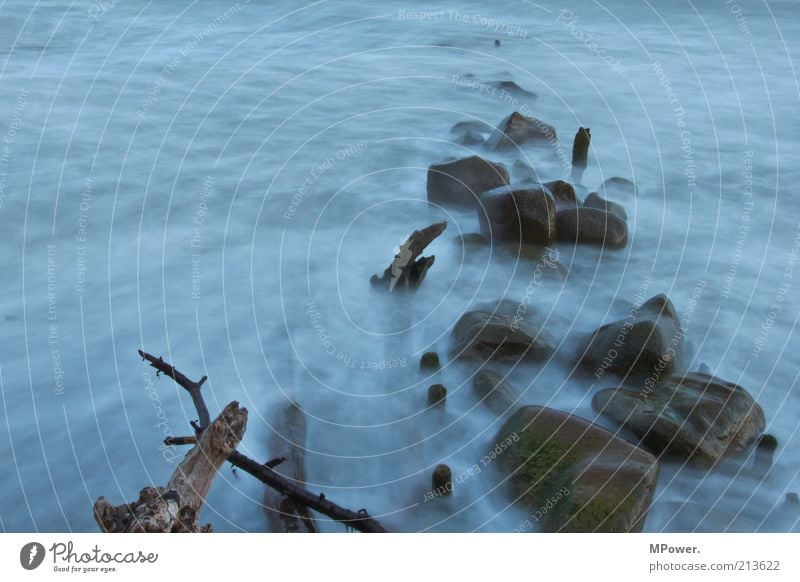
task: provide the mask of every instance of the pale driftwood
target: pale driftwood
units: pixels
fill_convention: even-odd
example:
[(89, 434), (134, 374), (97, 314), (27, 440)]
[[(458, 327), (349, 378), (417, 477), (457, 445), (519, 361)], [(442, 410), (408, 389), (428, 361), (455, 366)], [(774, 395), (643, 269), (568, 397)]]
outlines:
[[(227, 460), (233, 465), (247, 472), (295, 503), (320, 513), (351, 528), (367, 533), (382, 533), (386, 531), (379, 522), (370, 516), (365, 509), (354, 511), (342, 507), (326, 499), (324, 494), (314, 495), (293, 481), (276, 472), (273, 468), (280, 463), (280, 459), (275, 459), (263, 465), (233, 449)], [(140, 350), (140, 355), (159, 371), (170, 377), (191, 394), (202, 423), (202, 410), (207, 410), (200, 388), (206, 378), (196, 383), (191, 381), (161, 358), (157, 358)], [(165, 440), (165, 444), (186, 444), (194, 442), (192, 437), (171, 437)], [(192, 423), (198, 432), (202, 435), (202, 426)]]
[[(268, 449), (271, 457), (284, 460), (274, 470), (302, 486), (305, 482), (305, 458), (304, 449), (306, 438), (306, 421), (304, 412), (297, 404), (292, 402), (282, 407), (275, 416), (270, 437), (268, 441)], [(277, 533), (316, 533), (316, 527), (306, 507), (267, 486), (264, 494), (263, 503), (270, 532)]]
[(247, 410), (239, 407), (238, 402), (231, 402), (214, 421), (202, 433), (196, 443), (175, 470), (166, 486), (162, 488), (148, 487), (142, 490), (138, 499), (132, 503), (114, 506), (103, 496), (94, 503), (94, 516), (103, 531), (133, 533), (153, 532), (168, 533), (210, 531), (210, 525), (198, 526), (198, 520), (204, 500), (219, 469), (240, 442), (247, 425)]
[(439, 222), (423, 229), (414, 231), (403, 244), (394, 258), (391, 264), (384, 272), (382, 278), (374, 274), (371, 280), (373, 286), (386, 288), (390, 291), (402, 290), (407, 291), (413, 291), (417, 289), (424, 279), (428, 271), (435, 261), (435, 256), (425, 257), (420, 256), (424, 249), (446, 229), (448, 222)]

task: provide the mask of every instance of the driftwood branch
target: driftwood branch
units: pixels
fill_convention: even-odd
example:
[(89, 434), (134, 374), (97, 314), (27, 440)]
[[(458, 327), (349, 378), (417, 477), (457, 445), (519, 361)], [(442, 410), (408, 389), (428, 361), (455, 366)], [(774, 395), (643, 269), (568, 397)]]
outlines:
[(391, 264), (384, 272), (382, 278), (374, 274), (371, 280), (373, 286), (386, 288), (391, 292), (397, 290), (408, 290), (413, 291), (417, 289), (424, 279), (429, 269), (435, 261), (435, 256), (424, 257), (420, 256), (426, 247), (441, 234), (447, 228), (447, 222), (439, 222), (423, 229), (414, 231), (403, 244), (394, 258)]
[(150, 487), (143, 489), (135, 502), (114, 506), (103, 496), (94, 503), (94, 517), (104, 532), (140, 533), (149, 532), (171, 533), (186, 532), (210, 532), (210, 525), (198, 526), (199, 514), (207, 494), (220, 467), (235, 450), (245, 432), (247, 420), (247, 410), (239, 407), (238, 402), (231, 402), (197, 439), (195, 444), (175, 470), (166, 486), (162, 488)]
[(201, 393), (202, 384), (207, 380), (207, 376), (203, 376), (198, 383), (190, 380), (183, 374), (167, 363), (160, 357), (157, 358), (141, 350), (138, 350), (139, 355), (150, 363), (153, 368), (171, 378), (178, 384), (189, 392), (198, 415), (199, 419), (199, 426), (192, 425), (199, 431), (205, 428), (210, 423), (210, 416), (208, 410)]
[[(266, 464), (261, 464), (233, 449), (227, 456), (227, 461), (258, 479), (294, 503), (323, 514), (354, 529), (368, 533), (385, 533), (385, 529), (363, 509), (354, 511), (342, 507), (326, 499), (324, 494), (314, 495), (298, 485), (292, 480), (282, 475)], [(174, 380), (182, 387), (189, 391), (202, 422), (202, 409), (208, 414), (200, 388), (206, 377), (197, 383), (191, 381), (161, 358), (157, 358), (140, 350), (139, 354), (157, 369)], [(191, 437), (172, 437), (165, 440), (165, 444), (191, 443)], [(199, 437), (201, 442), (205, 434), (204, 430)], [(273, 459), (270, 463), (277, 461)]]

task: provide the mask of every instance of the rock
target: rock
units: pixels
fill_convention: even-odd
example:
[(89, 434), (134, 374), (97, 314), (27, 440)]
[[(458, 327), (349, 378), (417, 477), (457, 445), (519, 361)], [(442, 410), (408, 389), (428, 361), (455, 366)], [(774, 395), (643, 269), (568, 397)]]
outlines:
[(473, 383), (473, 390), (477, 398), (490, 410), (497, 415), (501, 415), (508, 411), (514, 406), (517, 399), (516, 391), (510, 383), (504, 380), (503, 376), (493, 371), (481, 369), (476, 373)]
[(602, 197), (609, 198), (609, 193), (632, 197), (637, 195), (637, 191), (636, 186), (632, 181), (619, 177), (613, 177), (606, 180), (599, 186), (597, 190)]
[(526, 180), (531, 180), (534, 182), (540, 182), (539, 174), (535, 169), (525, 162), (521, 160), (515, 160), (515, 161), (512, 167), (512, 175), (514, 180), (520, 182)]
[(430, 202), (446, 204), (475, 205), (482, 193), (509, 183), (509, 173), (503, 165), (490, 162), (478, 156), (472, 156), (446, 163), (430, 165), (427, 175), (427, 195)]
[(611, 249), (623, 248), (627, 243), (628, 235), (626, 222), (617, 215), (596, 208), (576, 207), (576, 208), (560, 210), (555, 214), (557, 237), (559, 241), (576, 244), (595, 244)]
[(514, 82), (509, 80), (495, 83), (494, 86), (498, 89), (509, 94), (521, 97), (525, 97), (534, 102), (539, 96), (535, 93), (524, 89)]
[(642, 531), (658, 476), (658, 462), (652, 455), (585, 419), (556, 410), (537, 406), (524, 406), (515, 412), (500, 429), (492, 452), (502, 475), (507, 475), (511, 498), (525, 505), (544, 532), (635, 532)]
[(683, 332), (680, 327), (678, 313), (665, 295), (657, 295), (646, 302), (640, 307), (635, 306), (628, 317), (602, 326), (589, 335), (581, 352), (580, 364), (598, 378), (608, 374), (615, 374), (633, 382), (644, 382), (645, 387), (651, 389), (671, 374), (683, 372)]
[(483, 145), (484, 139), (482, 135), (474, 131), (468, 131), (456, 137), (455, 142), (460, 145), (470, 146), (477, 145)]
[(494, 127), (491, 125), (485, 122), (477, 120), (469, 120), (456, 123), (450, 130), (451, 134), (456, 135), (460, 135), (469, 132), (473, 132), (481, 134), (489, 134), (494, 131)]
[(520, 147), (527, 142), (547, 141), (554, 142), (557, 138), (555, 128), (536, 118), (524, 116), (518, 112), (515, 112), (503, 119), (486, 141), (486, 146), (492, 150), (499, 150)]
[(548, 332), (527, 322), (519, 320), (513, 316), (489, 311), (471, 311), (464, 314), (455, 325), (452, 333), (454, 340), (453, 357), (481, 360), (493, 359), (498, 361), (535, 360), (547, 359), (555, 350), (556, 342)]
[(713, 466), (725, 457), (742, 453), (752, 446), (763, 432), (765, 424), (763, 411), (747, 391), (739, 386), (707, 374), (694, 372), (681, 376), (673, 376), (651, 390), (645, 389), (636, 390), (621, 388), (604, 389), (595, 395), (592, 402), (594, 409), (636, 434), (647, 448), (658, 455), (663, 454), (692, 462), (702, 466)]
[(481, 232), (486, 238), (494, 243), (503, 242), (518, 242), (545, 245), (549, 244), (555, 239), (556, 233), (555, 204), (551, 192), (543, 184), (515, 184), (489, 190), (480, 196), (480, 206), (478, 210)]
[(441, 384), (434, 384), (429, 387), (428, 394), (428, 405), (431, 406), (441, 405), (444, 404), (447, 394), (447, 389)]
[(464, 246), (475, 247), (488, 245), (488, 242), (484, 236), (479, 233), (465, 233), (465, 234), (457, 236), (454, 240), (458, 243)]
[(785, 499), (786, 503), (790, 504), (791, 505), (800, 505), (800, 495), (794, 492), (791, 492), (786, 494), (786, 498)]
[(440, 362), (439, 357), (437, 353), (433, 351), (423, 353), (420, 359), (420, 370), (438, 370), (440, 367)]
[(579, 204), (574, 187), (568, 182), (561, 180), (555, 180), (544, 184), (550, 191), (553, 195), (557, 211), (559, 210), (573, 208), (579, 206)]
[(449, 495), (453, 491), (452, 476), (452, 470), (445, 464), (438, 464), (435, 468), (432, 474), (432, 492), (436, 495)]
[(595, 192), (591, 192), (584, 201), (584, 207), (602, 210), (619, 216), (622, 220), (627, 221), (627, 214), (624, 207), (617, 203), (604, 199)]
[(763, 434), (758, 440), (755, 453), (754, 464), (754, 471), (761, 476), (766, 476), (772, 467), (774, 454), (778, 445), (777, 438), (769, 434)]

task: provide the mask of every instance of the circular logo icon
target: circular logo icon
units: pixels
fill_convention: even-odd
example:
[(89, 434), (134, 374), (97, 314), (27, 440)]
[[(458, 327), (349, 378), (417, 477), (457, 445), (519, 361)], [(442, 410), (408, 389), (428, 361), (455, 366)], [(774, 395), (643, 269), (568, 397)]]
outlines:
[(40, 566), (45, 557), (45, 549), (43, 545), (37, 542), (29, 542), (23, 546), (20, 552), (20, 562), (23, 568), (27, 570), (33, 570)]

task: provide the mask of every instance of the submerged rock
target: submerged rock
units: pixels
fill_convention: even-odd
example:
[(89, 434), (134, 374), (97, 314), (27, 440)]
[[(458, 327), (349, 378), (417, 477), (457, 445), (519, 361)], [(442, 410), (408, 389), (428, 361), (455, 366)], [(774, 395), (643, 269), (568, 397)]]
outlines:
[(602, 326), (589, 335), (581, 352), (580, 361), (581, 366), (599, 378), (610, 373), (624, 377), (631, 382), (644, 382), (644, 386), (651, 389), (673, 373), (682, 373), (684, 356), (683, 333), (680, 327), (680, 319), (673, 305), (665, 295), (658, 295), (646, 301), (641, 307), (634, 306), (628, 317)]
[(471, 130), (466, 132), (459, 135), (455, 140), (456, 143), (460, 145), (471, 146), (483, 145), (484, 141), (485, 141), (483, 137), (480, 133)]
[(547, 187), (541, 184), (514, 184), (493, 189), (480, 196), (480, 206), (478, 210), (481, 232), (491, 242), (517, 242), (547, 245), (556, 238), (555, 204), (552, 194)]
[(427, 195), (430, 202), (446, 204), (475, 205), (482, 193), (509, 183), (509, 173), (503, 165), (490, 162), (478, 156), (472, 156), (450, 162), (430, 165), (427, 175)]
[(627, 243), (628, 238), (627, 225), (625, 221), (615, 214), (594, 208), (580, 207), (561, 210), (556, 213), (556, 227), (558, 240), (565, 243), (599, 245), (611, 249), (623, 248)]
[(499, 374), (493, 371), (482, 369), (477, 372), (473, 381), (473, 391), (475, 395), (481, 402), (485, 406), (494, 413), (498, 415), (502, 415), (514, 406), (517, 397), (515, 388)]
[(599, 209), (619, 216), (622, 220), (627, 221), (627, 214), (624, 207), (617, 203), (605, 199), (595, 192), (591, 192), (584, 201), (584, 207)]
[(536, 406), (524, 406), (512, 415), (501, 428), (495, 442), (495, 461), (503, 474), (507, 475), (511, 497), (525, 505), (544, 532), (635, 532), (642, 531), (658, 476), (658, 462), (652, 455), (616, 436), (603, 428), (584, 419), (558, 410)]
[(640, 438), (645, 446), (652, 452), (691, 461), (702, 466), (713, 466), (725, 457), (740, 454), (753, 446), (764, 431), (765, 423), (763, 411), (746, 390), (739, 386), (707, 374), (694, 372), (682, 376), (673, 376), (651, 390), (616, 388), (602, 390), (593, 397), (592, 405), (596, 411), (630, 430)]
[(478, 247), (488, 245), (488, 241), (486, 239), (482, 234), (478, 233), (466, 233), (456, 237), (454, 240), (458, 243), (466, 247)]
[(555, 141), (557, 137), (555, 128), (536, 118), (524, 116), (518, 112), (514, 112), (501, 121), (497, 128), (487, 139), (486, 144), (489, 149), (498, 150), (520, 147), (527, 142)]
[(555, 350), (556, 343), (551, 334), (540, 328), (513, 316), (495, 312), (478, 310), (465, 313), (454, 326), (452, 334), (454, 341), (453, 356), (459, 358), (481, 360), (514, 361), (522, 359), (529, 360), (542, 360), (548, 358)]
[(597, 190), (601, 196), (608, 198), (610, 194), (616, 194), (629, 197), (637, 196), (637, 190), (635, 184), (631, 181), (627, 179), (619, 177), (613, 177), (606, 180), (599, 186)]
[(503, 91), (512, 95), (528, 98), (531, 102), (536, 100), (539, 96), (535, 93), (524, 89), (514, 82), (509, 80), (495, 83), (494, 86), (501, 91)]
[(512, 166), (512, 176), (514, 180), (518, 182), (527, 181), (540, 182), (539, 174), (534, 168), (527, 163), (521, 160), (515, 160)]
[(758, 440), (756, 447), (754, 462), (754, 471), (761, 476), (766, 476), (772, 468), (773, 462), (774, 454), (778, 446), (777, 438), (769, 434), (763, 434)]
[(579, 204), (574, 187), (571, 183), (561, 180), (556, 180), (554, 181), (546, 182), (544, 185), (550, 190), (553, 195), (557, 211), (559, 210), (573, 208), (579, 206)]
[(454, 135), (460, 135), (471, 131), (480, 134), (491, 134), (494, 130), (493, 126), (485, 122), (477, 120), (469, 120), (465, 121), (459, 122), (452, 126), (450, 132)]

